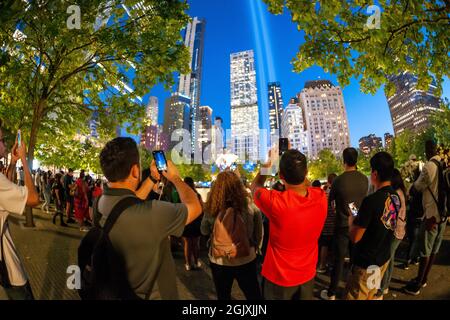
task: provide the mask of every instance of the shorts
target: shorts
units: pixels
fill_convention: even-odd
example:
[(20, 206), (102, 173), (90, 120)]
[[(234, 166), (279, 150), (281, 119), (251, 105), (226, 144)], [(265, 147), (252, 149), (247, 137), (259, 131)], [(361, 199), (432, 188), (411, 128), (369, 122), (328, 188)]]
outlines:
[(380, 274), (375, 278), (373, 277), (377, 274), (374, 272), (368, 272), (368, 268), (363, 268), (353, 265), (349, 274), (346, 286), (345, 293), (346, 300), (373, 300), (381, 286), (381, 282), (389, 264), (390, 260), (388, 260), (384, 265), (380, 267)]
[(420, 227), (419, 235), (417, 239), (421, 257), (428, 257), (432, 254), (438, 254), (443, 238), (445, 231), (446, 223), (437, 224), (436, 229), (430, 231), (426, 230), (426, 224), (424, 220)]

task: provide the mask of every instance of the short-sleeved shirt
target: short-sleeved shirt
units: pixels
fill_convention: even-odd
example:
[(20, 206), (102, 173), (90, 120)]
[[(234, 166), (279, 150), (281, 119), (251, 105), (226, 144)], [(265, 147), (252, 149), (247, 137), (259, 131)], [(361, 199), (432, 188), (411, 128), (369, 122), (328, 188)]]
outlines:
[(390, 259), (391, 243), (394, 237), (394, 231), (396, 226), (397, 216), (400, 211), (401, 206), (399, 197), (392, 187), (388, 186), (379, 189), (374, 193), (368, 196), (364, 199), (356, 217), (354, 221), (354, 225), (367, 229), (366, 230), (361, 240), (355, 244), (353, 260), (354, 264), (362, 268), (366, 268), (372, 265), (382, 266)]
[[(178, 299), (178, 294), (176, 284), (175, 264), (171, 254), (169, 236), (181, 237), (187, 220), (187, 207), (183, 204), (174, 204), (162, 201), (153, 200), (144, 201), (125, 210), (117, 220), (110, 233), (110, 238), (114, 247), (124, 258), (128, 274), (128, 280), (135, 293), (142, 298), (157, 299)], [(105, 187), (103, 194), (98, 201), (98, 210), (102, 215), (100, 225), (104, 224), (108, 215), (116, 204), (125, 197), (136, 196), (132, 191), (124, 189), (113, 189)]]
[[(12, 240), (7, 221), (7, 217), (11, 213), (22, 215), (26, 205), (28, 194), (28, 189), (22, 186), (18, 186), (7, 179), (4, 175), (0, 173), (0, 235), (2, 229), (4, 233), (2, 238), (3, 244), (4, 257), (8, 271), (8, 274), (10, 282), (13, 286), (21, 286), (25, 285), (28, 279), (14, 244)], [(0, 254), (0, 260), (4, 258)]]
[(291, 190), (281, 192), (262, 188), (256, 191), (254, 199), (255, 204), (268, 219), (270, 224), (268, 245), (262, 271), (262, 275), (271, 282), (277, 285), (287, 287), (300, 285), (309, 281), (315, 277), (318, 257), (318, 242), (327, 214), (327, 201), (325, 193), (321, 188), (307, 188), (308, 194), (304, 197)]
[(63, 182), (64, 180), (64, 186), (63, 184), (65, 191), (66, 195), (65, 193), (66, 198), (73, 197), (70, 194), (70, 190), (69, 186), (73, 184), (74, 182), (74, 177), (67, 174), (64, 177)]
[(348, 227), (348, 218), (349, 214), (348, 204), (354, 202), (358, 209), (360, 207), (362, 202), (368, 191), (368, 178), (363, 174), (357, 171), (349, 171), (343, 173), (336, 178), (332, 184), (329, 196), (329, 201), (331, 202), (335, 201), (336, 213), (336, 219), (335, 224), (336, 228), (343, 228)]

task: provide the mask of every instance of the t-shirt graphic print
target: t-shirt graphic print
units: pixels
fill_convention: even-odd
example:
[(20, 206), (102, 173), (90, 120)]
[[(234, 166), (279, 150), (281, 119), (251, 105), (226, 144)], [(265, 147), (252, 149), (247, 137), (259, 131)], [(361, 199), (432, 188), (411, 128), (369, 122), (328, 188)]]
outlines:
[(398, 213), (400, 209), (401, 205), (398, 195), (394, 194), (390, 194), (387, 198), (385, 202), (384, 212), (383, 213), (381, 217), (381, 221), (387, 230), (388, 229), (394, 231), (397, 225)]

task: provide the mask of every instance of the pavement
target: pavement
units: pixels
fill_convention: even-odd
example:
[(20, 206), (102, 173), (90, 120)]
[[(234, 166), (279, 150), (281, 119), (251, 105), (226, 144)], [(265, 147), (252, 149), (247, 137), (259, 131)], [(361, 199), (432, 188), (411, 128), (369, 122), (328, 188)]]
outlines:
[[(29, 277), (35, 298), (41, 300), (75, 300), (79, 299), (77, 292), (67, 288), (67, 280), (70, 275), (67, 271), (68, 266), (77, 264), (77, 249), (80, 241), (85, 234), (78, 229), (75, 224), (65, 228), (52, 224), (52, 216), (37, 209), (33, 209), (36, 227), (31, 229), (24, 227), (25, 218), (21, 216), (10, 215), (11, 233)], [(407, 281), (415, 277), (417, 273), (417, 266), (412, 266), (406, 271), (395, 267), (389, 294), (385, 295), (385, 300), (403, 300), (450, 299), (450, 227), (447, 227), (446, 232), (438, 258), (430, 273), (427, 287), (423, 289), (421, 295), (415, 297), (403, 293), (401, 289)], [(204, 264), (199, 270), (189, 271), (184, 270), (184, 259), (181, 249), (175, 250), (173, 254), (177, 270), (177, 284), (181, 300), (212, 300), (216, 299), (214, 287), (208, 261), (206, 249), (202, 248), (200, 261)], [(315, 296), (317, 300), (321, 290), (327, 287), (329, 283), (329, 276), (325, 274), (316, 276)], [(244, 300), (243, 295), (235, 282), (231, 296), (236, 300)], [(0, 287), (0, 299), (6, 299), (6, 295)], [(341, 283), (341, 292), (345, 284)], [(401, 246), (399, 252), (403, 251)]]

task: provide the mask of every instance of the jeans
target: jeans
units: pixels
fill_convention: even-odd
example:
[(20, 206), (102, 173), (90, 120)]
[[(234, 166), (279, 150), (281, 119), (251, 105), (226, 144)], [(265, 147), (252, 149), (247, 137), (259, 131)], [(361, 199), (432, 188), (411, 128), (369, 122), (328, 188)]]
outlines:
[(47, 211), (49, 210), (49, 206), (51, 201), (51, 193), (46, 190), (44, 192), (44, 197), (45, 201), (42, 207), (42, 209)]
[(420, 229), (421, 221), (417, 219), (413, 219), (415, 220), (409, 221), (407, 222), (406, 229), (408, 240), (409, 241), (407, 257), (407, 263), (409, 263), (413, 260), (417, 259), (419, 257), (418, 238)]
[(391, 252), (390, 261), (385, 273), (382, 279), (380, 289), (382, 293), (384, 290), (389, 288), (389, 285), (391, 280), (394, 267), (395, 254), (398, 247), (402, 241), (396, 238), (395, 237), (391, 244)]
[(218, 300), (231, 300), (231, 292), (234, 279), (236, 279), (240, 288), (243, 292), (247, 300), (262, 300), (261, 293), (257, 277), (256, 259), (251, 262), (240, 266), (224, 266), (211, 263), (210, 265), (217, 294)]
[(335, 233), (334, 246), (334, 266), (332, 270), (331, 275), (330, 285), (328, 291), (328, 296), (335, 295), (343, 272), (344, 266), (344, 260), (349, 250), (351, 242), (349, 236), (349, 228), (338, 228)]
[(289, 287), (285, 287), (277, 285), (264, 278), (263, 282), (264, 284), (264, 298), (267, 300), (312, 300), (313, 298), (314, 278), (307, 282), (303, 284), (297, 286)]

